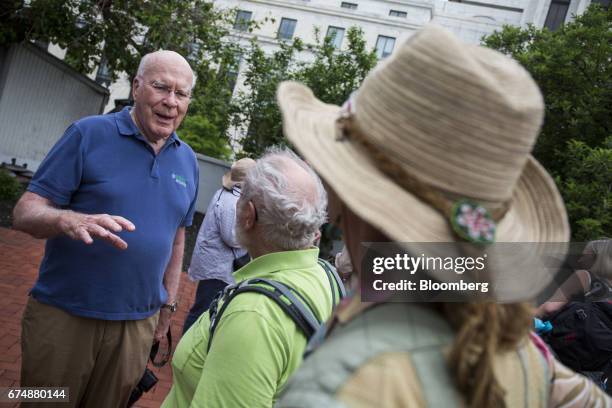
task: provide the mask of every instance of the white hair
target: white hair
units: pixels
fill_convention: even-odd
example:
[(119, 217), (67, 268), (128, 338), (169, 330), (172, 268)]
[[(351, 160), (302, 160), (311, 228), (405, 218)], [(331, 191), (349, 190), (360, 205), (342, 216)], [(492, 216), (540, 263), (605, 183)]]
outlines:
[[(275, 147), (268, 150), (248, 171), (244, 180), (241, 194), (245, 202), (252, 201), (257, 211), (258, 223), (261, 227), (263, 232), (262, 239), (267, 243), (282, 250), (293, 250), (306, 248), (313, 245), (317, 233), (322, 224), (326, 221), (327, 194), (318, 176), (308, 165), (289, 149)], [(304, 183), (293, 183), (288, 173), (288, 161), (295, 163), (306, 172), (311, 179), (313, 189), (309, 189)]]
[(145, 55), (141, 58), (140, 62), (138, 67), (136, 77), (143, 77), (148, 67), (148, 64), (151, 63), (151, 59), (162, 54), (174, 54), (182, 58), (189, 67), (191, 71), (192, 77), (192, 84), (191, 89), (192, 91), (196, 84), (196, 76), (193, 70), (188, 62), (179, 54), (173, 51), (165, 50), (157, 50), (159, 51), (152, 52)]

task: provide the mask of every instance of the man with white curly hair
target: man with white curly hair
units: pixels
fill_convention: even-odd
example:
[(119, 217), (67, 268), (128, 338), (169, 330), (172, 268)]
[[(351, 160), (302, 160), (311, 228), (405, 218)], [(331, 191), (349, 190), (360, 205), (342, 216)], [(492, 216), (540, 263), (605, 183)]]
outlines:
[[(327, 199), (326, 193), (319, 179), (310, 167), (289, 150), (276, 149), (270, 149), (262, 159), (262, 163), (247, 174), (242, 196), (238, 203), (241, 207), (238, 215), (244, 218), (237, 224), (236, 233), (240, 244), (262, 254), (271, 252), (286, 251), (310, 248), (318, 236), (320, 226), (325, 222)], [(258, 256), (253, 251), (253, 257)]]
[[(272, 407), (288, 378), (301, 363), (307, 340), (305, 334), (277, 303), (260, 293), (242, 292), (225, 305), (220, 302), (218, 311), (224, 308), (222, 316), (214, 320), (214, 330), (211, 330), (211, 313), (215, 313), (214, 307), (199, 318), (178, 344), (173, 360), (173, 386), (162, 407), (202, 406), (207, 407)], [(334, 302), (330, 281), (318, 263), (318, 249), (312, 244), (319, 237), (319, 228), (326, 218), (327, 195), (319, 178), (308, 165), (288, 149), (274, 149), (269, 151), (248, 170), (237, 206), (236, 232), (238, 240), (254, 259), (234, 274), (237, 282), (256, 279), (270, 279), (292, 288), (320, 323), (330, 318)]]

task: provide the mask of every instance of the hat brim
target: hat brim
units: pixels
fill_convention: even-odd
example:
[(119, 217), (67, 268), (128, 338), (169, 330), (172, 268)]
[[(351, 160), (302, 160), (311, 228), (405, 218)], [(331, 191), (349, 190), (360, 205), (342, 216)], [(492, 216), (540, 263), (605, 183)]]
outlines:
[[(382, 231), (392, 240), (398, 242), (455, 242), (449, 221), (436, 210), (392, 181), (381, 172), (361, 145), (345, 139), (340, 141), (335, 134), (335, 122), (339, 115), (340, 107), (324, 103), (315, 98), (310, 89), (300, 83), (285, 82), (280, 85), (277, 96), (283, 116), (284, 133), (288, 139), (347, 206), (365, 221)], [(533, 157), (529, 157), (515, 188), (509, 211), (497, 225), (496, 242), (567, 242), (569, 238), (569, 224), (562, 199), (552, 178)]]

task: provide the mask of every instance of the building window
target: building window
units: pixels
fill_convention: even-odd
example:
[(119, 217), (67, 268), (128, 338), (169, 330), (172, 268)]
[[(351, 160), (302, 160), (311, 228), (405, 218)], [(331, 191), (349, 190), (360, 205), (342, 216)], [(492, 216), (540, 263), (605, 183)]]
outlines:
[(493, 8), (494, 9), (503, 10), (512, 12), (523, 13), (523, 9), (521, 8), (514, 7), (503, 5), (496, 4), (492, 4), (488, 2), (477, 1), (467, 0), (448, 0), (451, 2), (461, 3), (463, 4), (481, 7)]
[(242, 54), (238, 53), (235, 53), (231, 61), (221, 64), (218, 71), (218, 79), (222, 80), (226, 80), (227, 86), (231, 93), (233, 93), (237, 80), (239, 73), (241, 63), (242, 59)]
[(391, 54), (393, 50), (395, 43), (395, 38), (381, 35), (379, 35), (376, 44), (376, 52), (379, 59), (385, 58)]
[(102, 56), (98, 69), (96, 74), (95, 81), (103, 86), (108, 87), (111, 82), (110, 70), (108, 65), (108, 61), (105, 56)]
[(407, 16), (407, 12), (403, 11), (394, 10), (390, 10), (389, 15), (389, 16), (396, 17), (406, 18)]
[(565, 21), (566, 16), (570, 5), (570, 0), (552, 0), (545, 22), (544, 26), (552, 31), (556, 31)]
[(40, 40), (36, 40), (35, 42), (34, 40), (34, 44), (45, 51), (47, 51), (49, 46), (49, 42)]
[(236, 16), (236, 17), (233, 28), (236, 30), (241, 31), (247, 31), (249, 27), (249, 20), (250, 22), (252, 16), (252, 12), (243, 10), (238, 10)]
[(358, 4), (354, 3), (346, 2), (342, 2), (341, 5), (342, 8), (351, 9), (356, 10), (358, 6)]
[(333, 46), (337, 49), (340, 49), (342, 44), (344, 34), (345, 30), (344, 28), (332, 26), (329, 26), (327, 32), (326, 37), (327, 37), (331, 38), (331, 42)]
[(297, 20), (288, 18), (282, 18), (280, 24), (279, 29), (277, 34), (277, 38), (282, 39), (291, 39), (294, 34), (297, 22)]
[(608, 10), (612, 2), (612, 0), (593, 0), (592, 3), (594, 4), (598, 4), (603, 8)]
[(200, 58), (199, 56), (199, 52), (201, 47), (200, 44), (199, 44), (195, 42), (191, 42), (188, 46), (188, 54), (187, 59), (191, 62), (197, 63)]
[(239, 53), (235, 53), (233, 61), (229, 66), (227, 71), (228, 85), (229, 88), (233, 94), (235, 88), (239, 72), (240, 66), (242, 59), (242, 55)]

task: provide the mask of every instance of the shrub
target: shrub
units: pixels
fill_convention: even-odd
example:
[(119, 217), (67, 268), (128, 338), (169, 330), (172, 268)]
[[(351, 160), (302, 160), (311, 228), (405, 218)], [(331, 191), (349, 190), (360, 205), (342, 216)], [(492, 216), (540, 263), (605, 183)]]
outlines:
[[(565, 201), (572, 229), (572, 237), (577, 241), (584, 241), (612, 235), (612, 148), (604, 147), (589, 147), (584, 142), (572, 140), (568, 143), (565, 160), (565, 166), (566, 177), (557, 179), (558, 184)], [(612, 136), (607, 142), (612, 146)]]
[(0, 200), (5, 201), (16, 201), (19, 197), (23, 191), (23, 188), (17, 179), (11, 174), (5, 170), (0, 169)]

